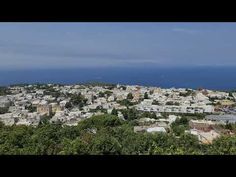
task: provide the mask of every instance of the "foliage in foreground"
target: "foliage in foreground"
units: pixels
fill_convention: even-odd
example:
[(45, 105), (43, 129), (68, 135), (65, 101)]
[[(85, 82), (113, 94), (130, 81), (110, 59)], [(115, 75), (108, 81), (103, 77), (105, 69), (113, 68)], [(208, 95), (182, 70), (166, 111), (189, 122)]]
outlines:
[(37, 127), (25, 126), (13, 126), (11, 127), (0, 124), (0, 155), (7, 154), (14, 155), (18, 154), (25, 155), (29, 154), (36, 155), (90, 155), (147, 155), (151, 154), (156, 155), (165, 155), (178, 154), (182, 155), (187, 154), (236, 154), (236, 137), (222, 137), (214, 141), (213, 145), (205, 145), (199, 144), (196, 137), (188, 134), (182, 134), (178, 137), (171, 133), (169, 134), (156, 133), (158, 134), (138, 133), (134, 133), (133, 130), (132, 121), (125, 121), (121, 120), (114, 115), (103, 115), (99, 116), (95, 116), (81, 122), (75, 127), (62, 126), (59, 124), (51, 124), (47, 123), (41, 124)]

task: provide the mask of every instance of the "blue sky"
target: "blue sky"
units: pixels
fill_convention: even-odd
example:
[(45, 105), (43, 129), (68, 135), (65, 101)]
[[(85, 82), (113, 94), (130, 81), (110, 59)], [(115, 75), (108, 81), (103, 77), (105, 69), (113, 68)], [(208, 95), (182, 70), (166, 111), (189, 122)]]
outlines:
[(236, 66), (236, 23), (0, 23), (0, 69), (37, 69), (60, 68), (100, 67), (155, 66), (160, 67), (199, 66)]

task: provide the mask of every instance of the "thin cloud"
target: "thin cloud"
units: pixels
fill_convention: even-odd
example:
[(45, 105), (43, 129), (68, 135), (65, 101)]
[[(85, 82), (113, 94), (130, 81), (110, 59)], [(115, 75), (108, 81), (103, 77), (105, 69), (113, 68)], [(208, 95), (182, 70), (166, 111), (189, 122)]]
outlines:
[(61, 58), (74, 58), (75, 60), (86, 59), (91, 59), (95, 58), (100, 59), (119, 60), (124, 61), (135, 58), (137, 60), (142, 59), (139, 55), (122, 51), (113, 52), (105, 51), (96, 51), (92, 49), (88, 50), (89, 49), (79, 48), (73, 48), (60, 45), (56, 45), (27, 43), (20, 43), (12, 42), (0, 41), (0, 53), (3, 54), (10, 54), (13, 56), (15, 53), (15, 56), (21, 55), (28, 56), (52, 57)]

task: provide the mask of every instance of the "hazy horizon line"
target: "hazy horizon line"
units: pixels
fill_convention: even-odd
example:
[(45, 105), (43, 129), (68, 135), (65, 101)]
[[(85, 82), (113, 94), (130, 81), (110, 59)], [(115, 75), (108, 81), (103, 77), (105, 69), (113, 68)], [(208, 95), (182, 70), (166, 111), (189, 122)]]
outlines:
[(172, 66), (174, 65), (167, 66), (161, 65), (163, 66), (85, 66), (67, 67), (55, 67), (33, 68), (35, 67), (29, 68), (0, 68), (0, 71), (23, 71), (40, 70), (67, 70), (84, 69), (126, 69), (124, 68), (131, 69), (143, 69), (147, 68), (153, 69), (157, 68), (158, 69), (178, 69), (184, 68), (182, 69), (193, 68), (236, 68), (236, 65), (188, 65), (180, 65)]

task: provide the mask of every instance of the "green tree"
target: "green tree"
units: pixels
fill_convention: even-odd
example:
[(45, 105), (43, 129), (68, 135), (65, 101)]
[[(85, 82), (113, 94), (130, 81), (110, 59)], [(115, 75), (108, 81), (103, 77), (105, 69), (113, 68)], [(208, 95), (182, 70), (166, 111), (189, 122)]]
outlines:
[(118, 115), (118, 111), (114, 108), (113, 107), (111, 114), (117, 116)]
[(148, 98), (148, 94), (149, 93), (145, 92), (144, 97), (144, 99), (148, 99), (149, 97)]
[(126, 109), (121, 111), (124, 117), (124, 119), (129, 120), (129, 121), (134, 120), (138, 118), (138, 113), (136, 109), (134, 108), (130, 109)]
[(125, 100), (117, 101), (117, 103), (120, 103), (118, 104), (123, 105), (127, 107), (134, 105), (135, 104), (131, 102), (127, 99), (123, 99)]
[(133, 98), (133, 97), (132, 93), (128, 93), (127, 98), (128, 100), (132, 100)]
[(185, 117), (183, 117), (179, 119), (175, 119), (177, 120), (171, 124), (171, 128), (175, 135), (179, 136), (183, 134), (184, 134), (185, 130), (187, 130), (189, 127), (188, 123), (188, 119)]
[(155, 113), (153, 112), (143, 112), (140, 117), (141, 118), (145, 117), (157, 119), (157, 117)]
[(78, 138), (74, 139), (76, 140), (64, 139), (62, 142), (63, 150), (58, 154), (65, 155), (84, 155), (88, 154), (88, 151), (86, 143), (85, 143), (78, 137)]
[(33, 133), (32, 127), (22, 126), (13, 126), (11, 127), (5, 127), (1, 129), (0, 136), (0, 154), (16, 155), (19, 154), (24, 154), (28, 153), (26, 151), (27, 147), (29, 144), (29, 140), (30, 138)]
[(79, 126), (80, 130), (82, 130), (90, 128), (94, 128), (101, 129), (103, 127), (113, 127), (121, 125), (123, 121), (116, 116), (108, 114), (105, 114), (103, 115), (94, 116), (79, 123), (81, 124), (78, 124), (78, 128)]
[(229, 137), (231, 136), (223, 136), (219, 138), (218, 138), (212, 142), (214, 143), (209, 147), (207, 152), (208, 154), (221, 155), (235, 155), (236, 153), (236, 138), (235, 136)]
[(62, 151), (62, 147), (60, 143), (62, 139), (62, 138), (59, 133), (61, 128), (61, 126), (60, 125), (48, 124), (46, 125), (40, 126), (40, 127), (36, 129), (35, 133), (31, 136), (30, 141), (31, 145), (32, 143), (33, 154), (42, 155), (55, 155)]
[(79, 106), (81, 108), (86, 105), (86, 104), (88, 100), (80, 93), (78, 94), (74, 94), (70, 95), (71, 100), (70, 101), (73, 106)]
[(99, 134), (101, 135), (97, 135), (92, 141), (90, 146), (91, 150), (91, 154), (96, 155), (120, 155), (121, 153), (122, 148), (121, 144), (117, 141), (117, 139), (112, 136), (111, 136), (107, 134)]

